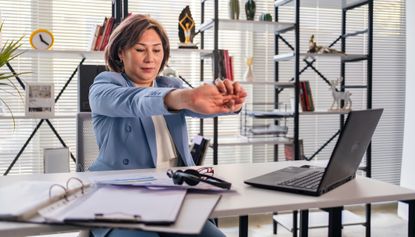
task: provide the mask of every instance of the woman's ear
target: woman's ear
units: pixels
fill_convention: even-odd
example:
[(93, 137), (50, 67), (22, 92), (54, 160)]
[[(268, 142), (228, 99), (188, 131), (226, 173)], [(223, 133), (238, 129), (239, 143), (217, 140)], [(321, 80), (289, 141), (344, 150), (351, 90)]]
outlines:
[(118, 54), (118, 56), (120, 60), (120, 62), (123, 62), (124, 55), (124, 51), (119, 51)]

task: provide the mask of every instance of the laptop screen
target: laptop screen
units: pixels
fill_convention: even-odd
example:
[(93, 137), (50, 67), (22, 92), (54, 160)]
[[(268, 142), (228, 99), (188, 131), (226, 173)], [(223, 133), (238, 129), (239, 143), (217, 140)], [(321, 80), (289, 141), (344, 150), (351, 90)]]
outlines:
[(340, 135), (331, 157), (320, 185), (320, 190), (324, 190), (334, 185), (350, 178), (354, 176), (360, 164), (370, 142), (383, 110), (384, 109), (372, 109), (374, 110), (351, 111), (348, 116), (347, 120)]

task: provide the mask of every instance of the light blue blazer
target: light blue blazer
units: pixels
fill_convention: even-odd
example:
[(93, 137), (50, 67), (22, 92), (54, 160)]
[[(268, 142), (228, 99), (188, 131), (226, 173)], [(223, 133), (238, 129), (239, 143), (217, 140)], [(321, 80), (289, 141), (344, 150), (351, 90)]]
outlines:
[(89, 96), (89, 100), (92, 112), (92, 120), (98, 146), (99, 146), (99, 156), (89, 169), (93, 171), (108, 170), (136, 169), (139, 168), (154, 168), (156, 163), (157, 151), (156, 145), (155, 130), (151, 116), (154, 115), (163, 115), (171, 135), (177, 151), (180, 155), (183, 165), (189, 166), (194, 165), (188, 146), (189, 142), (186, 123), (185, 116), (189, 116), (201, 118), (213, 117), (192, 112), (188, 110), (170, 111), (165, 107), (164, 98), (168, 92), (176, 88), (182, 88), (182, 81), (169, 77), (157, 77), (154, 87), (144, 88), (135, 87), (125, 74), (110, 72), (103, 72), (97, 76), (90, 88)]

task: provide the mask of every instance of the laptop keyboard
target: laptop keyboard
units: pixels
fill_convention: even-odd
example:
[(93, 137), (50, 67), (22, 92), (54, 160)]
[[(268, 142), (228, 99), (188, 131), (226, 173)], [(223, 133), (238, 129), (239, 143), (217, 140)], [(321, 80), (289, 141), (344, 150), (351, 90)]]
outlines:
[(297, 177), (280, 183), (280, 185), (291, 187), (295, 187), (305, 189), (316, 190), (324, 173), (323, 171), (314, 171), (312, 172), (307, 174), (303, 176)]

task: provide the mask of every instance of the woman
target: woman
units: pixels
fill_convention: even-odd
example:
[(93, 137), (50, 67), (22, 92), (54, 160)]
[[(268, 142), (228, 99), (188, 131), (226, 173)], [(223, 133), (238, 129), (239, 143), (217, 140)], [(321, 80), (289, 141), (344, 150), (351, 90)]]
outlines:
[[(111, 72), (104, 72), (98, 75), (90, 89), (89, 99), (91, 108), (94, 128), (100, 152), (98, 158), (90, 168), (90, 171), (164, 167), (180, 165), (194, 165), (188, 146), (188, 140), (185, 116), (201, 117), (202, 118), (225, 113), (233, 113), (240, 110), (246, 97), (246, 91), (237, 83), (232, 83), (227, 80), (219, 81), (214, 84), (205, 84), (193, 89), (182, 88), (182, 82), (176, 79), (158, 76), (163, 69), (169, 56), (169, 43), (166, 33), (160, 24), (147, 16), (141, 15), (132, 15), (123, 21), (114, 31), (111, 36), (105, 52), (106, 62)], [(96, 229), (92, 231), (95, 236), (178, 236), (173, 234), (161, 234), (134, 230), (102, 229)], [(208, 237), (225, 236), (212, 223), (207, 222), (200, 235)]]

